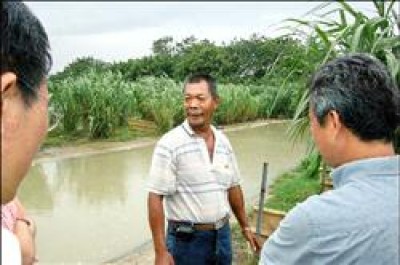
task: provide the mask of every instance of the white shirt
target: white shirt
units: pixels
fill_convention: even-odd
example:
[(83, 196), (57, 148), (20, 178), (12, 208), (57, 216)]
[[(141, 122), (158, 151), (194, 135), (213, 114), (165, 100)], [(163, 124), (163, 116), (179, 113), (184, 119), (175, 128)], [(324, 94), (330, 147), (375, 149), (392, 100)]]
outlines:
[(1, 233), (1, 264), (4, 265), (20, 265), (22, 261), (21, 260), (21, 252), (19, 243), (16, 237), (13, 233), (6, 229), (5, 230), (2, 226)]
[(156, 145), (153, 156), (148, 185), (148, 191), (158, 194), (165, 195), (166, 217), (170, 220), (189, 221), (197, 223), (203, 223), (214, 222), (229, 214), (230, 208), (227, 196), (227, 190), (232, 187), (240, 184), (240, 175), (236, 159), (229, 141), (222, 132), (211, 126), (215, 137), (213, 160), (211, 161), (206, 144), (203, 138), (195, 134), (186, 120), (184, 123), (165, 134)]

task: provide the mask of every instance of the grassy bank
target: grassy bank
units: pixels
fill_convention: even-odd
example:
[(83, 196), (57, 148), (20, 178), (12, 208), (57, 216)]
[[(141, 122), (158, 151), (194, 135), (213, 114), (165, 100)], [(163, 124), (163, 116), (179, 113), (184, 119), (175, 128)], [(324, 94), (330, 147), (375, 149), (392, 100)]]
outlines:
[(319, 193), (320, 189), (319, 172), (320, 156), (316, 153), (311, 153), (308, 157), (304, 158), (298, 166), (292, 170), (284, 173), (278, 177), (270, 188), (270, 192), (264, 207), (285, 211), (289, 211), (298, 203), (302, 202), (310, 196)]

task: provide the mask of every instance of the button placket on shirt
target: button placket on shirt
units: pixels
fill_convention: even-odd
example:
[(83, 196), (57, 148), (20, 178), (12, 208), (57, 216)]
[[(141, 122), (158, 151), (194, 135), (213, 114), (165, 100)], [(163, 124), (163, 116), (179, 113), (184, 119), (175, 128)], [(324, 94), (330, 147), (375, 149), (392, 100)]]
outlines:
[[(213, 160), (211, 161), (208, 151), (207, 145), (205, 140), (201, 137), (198, 137), (197, 140), (201, 142), (201, 150), (204, 161), (205, 161), (207, 175), (208, 174), (213, 177), (215, 181), (217, 181), (216, 176), (216, 174), (214, 174), (214, 167), (215, 157), (216, 143), (214, 144), (214, 148), (213, 152), (214, 152), (213, 156)], [(216, 195), (216, 200), (215, 200), (218, 205), (218, 208), (220, 212), (221, 206), (221, 200), (223, 200), (220, 195), (218, 191), (215, 195)]]
[[(213, 158), (212, 162), (209, 156), (207, 147), (204, 138), (203, 141), (204, 145), (206, 154), (208, 159), (207, 158), (209, 168), (208, 169), (209, 174), (211, 174), (214, 180), (218, 183), (221, 181), (218, 178), (219, 175), (217, 174), (218, 170), (218, 166), (220, 162), (219, 159), (218, 155), (216, 150), (217, 150), (219, 142), (217, 134), (215, 131), (213, 131), (215, 140), (213, 152)], [(223, 203), (225, 199), (224, 197), (224, 193), (220, 192), (216, 192), (216, 201), (218, 204), (219, 213), (223, 211)]]

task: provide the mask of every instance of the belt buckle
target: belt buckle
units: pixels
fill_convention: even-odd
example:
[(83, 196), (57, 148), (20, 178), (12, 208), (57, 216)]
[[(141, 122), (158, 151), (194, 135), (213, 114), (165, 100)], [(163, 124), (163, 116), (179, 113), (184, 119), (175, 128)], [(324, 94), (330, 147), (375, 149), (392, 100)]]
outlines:
[(225, 225), (225, 217), (219, 220), (215, 223), (215, 230), (219, 230), (221, 228)]

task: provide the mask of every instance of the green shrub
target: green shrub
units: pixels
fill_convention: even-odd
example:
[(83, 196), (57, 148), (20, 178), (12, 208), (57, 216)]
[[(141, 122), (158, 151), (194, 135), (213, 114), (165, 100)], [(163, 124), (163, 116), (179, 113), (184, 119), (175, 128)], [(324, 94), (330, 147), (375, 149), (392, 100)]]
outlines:
[(271, 188), (270, 196), (267, 200), (265, 207), (269, 208), (278, 209), (284, 211), (288, 211), (294, 207), (298, 203), (302, 202), (310, 196), (319, 193), (320, 189), (320, 183), (319, 178), (314, 177), (310, 177), (310, 170), (316, 162), (315, 159), (316, 159), (314, 154), (309, 157), (304, 159), (297, 168), (283, 174), (276, 179)]

